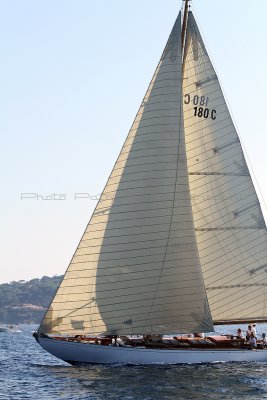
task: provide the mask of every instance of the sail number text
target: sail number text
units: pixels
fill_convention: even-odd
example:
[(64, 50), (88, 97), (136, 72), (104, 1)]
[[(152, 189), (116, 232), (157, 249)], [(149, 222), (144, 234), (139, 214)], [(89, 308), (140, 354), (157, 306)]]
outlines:
[(217, 119), (216, 118), (216, 110), (211, 110), (208, 108), (209, 98), (205, 96), (200, 96), (196, 95), (191, 97), (191, 95), (189, 94), (185, 94), (184, 99), (184, 104), (188, 104), (193, 103), (194, 106), (195, 104), (194, 111), (194, 116), (201, 118), (203, 117), (207, 119), (207, 118), (211, 118), (213, 120)]

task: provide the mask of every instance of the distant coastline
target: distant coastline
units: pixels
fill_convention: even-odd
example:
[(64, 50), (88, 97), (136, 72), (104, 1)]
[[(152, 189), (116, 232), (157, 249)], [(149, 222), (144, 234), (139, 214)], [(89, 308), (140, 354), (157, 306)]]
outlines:
[(55, 276), (51, 277), (45, 276), (40, 279), (36, 278), (29, 281), (15, 281), (8, 283), (0, 284), (0, 323), (7, 324), (27, 324), (31, 323), (38, 324), (41, 320), (57, 289), (61, 281), (63, 276)]

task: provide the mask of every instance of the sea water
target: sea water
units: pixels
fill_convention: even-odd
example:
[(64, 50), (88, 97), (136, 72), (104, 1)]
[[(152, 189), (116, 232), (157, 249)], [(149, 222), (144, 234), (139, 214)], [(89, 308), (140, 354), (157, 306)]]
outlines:
[[(190, 365), (116, 366), (89, 365), (85, 367), (73, 367), (59, 360), (42, 350), (31, 335), (36, 326), (19, 326), (22, 332), (0, 333), (0, 399), (20, 400), (31, 399), (42, 400), (59, 399), (118, 400), (196, 400), (201, 399), (210, 400), (225, 399), (238, 400), (242, 399), (253, 400), (267, 399), (267, 364), (261, 363), (218, 363), (212, 364)], [(226, 327), (227, 333), (234, 333), (236, 328)], [(259, 334), (262, 330), (267, 326), (258, 330)]]

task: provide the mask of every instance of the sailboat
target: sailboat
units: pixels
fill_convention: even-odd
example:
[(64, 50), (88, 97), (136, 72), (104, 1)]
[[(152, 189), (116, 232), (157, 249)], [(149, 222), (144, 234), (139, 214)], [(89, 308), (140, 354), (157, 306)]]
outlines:
[(168, 363), (172, 364), (226, 361), (267, 361), (267, 351), (263, 348), (249, 349), (245, 342), (225, 335), (213, 336), (214, 325), (267, 322), (267, 237), (266, 226), (259, 202), (236, 130), (227, 107), (218, 78), (210, 59), (188, 1), (186, 1), (175, 22), (167, 43), (131, 128), (102, 194), (59, 287), (34, 337), (46, 351), (69, 363), (124, 363), (139, 364)]

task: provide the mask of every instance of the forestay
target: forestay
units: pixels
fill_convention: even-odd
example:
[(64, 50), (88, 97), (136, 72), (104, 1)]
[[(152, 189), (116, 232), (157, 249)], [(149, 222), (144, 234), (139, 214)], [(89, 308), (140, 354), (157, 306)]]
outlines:
[(97, 206), (56, 295), (38, 332), (70, 334), (85, 333), (130, 334), (211, 331), (213, 327), (202, 276), (195, 235), (190, 197), (185, 150), (182, 104), (181, 19), (179, 15), (149, 87), (128, 136)]
[(244, 156), (238, 136), (230, 115), (215, 71), (209, 58), (193, 16), (190, 11), (188, 21), (184, 61), (183, 88), (184, 118), (187, 155), (194, 220), (201, 263), (210, 306), (214, 322), (220, 321), (266, 319), (267, 313), (267, 240), (266, 227), (259, 203)]

